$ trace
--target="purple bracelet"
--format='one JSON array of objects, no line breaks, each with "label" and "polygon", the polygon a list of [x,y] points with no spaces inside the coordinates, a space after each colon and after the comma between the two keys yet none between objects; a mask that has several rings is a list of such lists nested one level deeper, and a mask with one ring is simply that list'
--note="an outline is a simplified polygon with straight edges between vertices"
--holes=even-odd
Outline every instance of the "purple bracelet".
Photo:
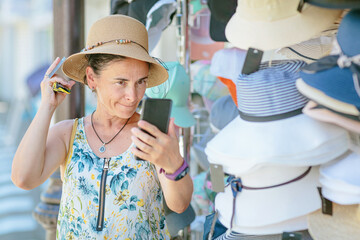
[{"label": "purple bracelet", "polygon": [[171,174],[167,174],[163,168],[161,168],[159,172],[162,173],[164,173],[167,178],[174,181],[177,181],[181,179],[186,176],[187,172],[188,174],[189,168],[188,163],[184,159],[182,166],[178,169],[177,169],[175,173]]}]

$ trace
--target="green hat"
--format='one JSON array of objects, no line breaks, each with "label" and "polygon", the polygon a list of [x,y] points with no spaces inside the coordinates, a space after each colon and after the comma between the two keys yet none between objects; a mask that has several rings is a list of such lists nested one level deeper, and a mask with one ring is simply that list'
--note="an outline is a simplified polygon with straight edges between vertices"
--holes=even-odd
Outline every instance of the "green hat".
[{"label": "green hat", "polygon": [[168,69],[169,77],[168,79],[169,80],[158,86],[146,89],[146,95],[151,98],[170,98],[173,102],[172,106],[171,117],[175,117],[175,124],[181,127],[185,128],[193,126],[196,122],[193,116],[188,107],[188,99],[190,92],[190,79],[183,66],[178,62],[165,62]]}]

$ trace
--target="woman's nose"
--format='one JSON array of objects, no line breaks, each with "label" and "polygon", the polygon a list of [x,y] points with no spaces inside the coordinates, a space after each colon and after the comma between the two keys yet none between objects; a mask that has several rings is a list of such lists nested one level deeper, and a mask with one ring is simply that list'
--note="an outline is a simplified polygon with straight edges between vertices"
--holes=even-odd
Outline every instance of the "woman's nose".
[{"label": "woman's nose", "polygon": [[131,102],[136,101],[137,97],[137,92],[135,87],[129,87],[127,90],[126,95],[126,99]]}]

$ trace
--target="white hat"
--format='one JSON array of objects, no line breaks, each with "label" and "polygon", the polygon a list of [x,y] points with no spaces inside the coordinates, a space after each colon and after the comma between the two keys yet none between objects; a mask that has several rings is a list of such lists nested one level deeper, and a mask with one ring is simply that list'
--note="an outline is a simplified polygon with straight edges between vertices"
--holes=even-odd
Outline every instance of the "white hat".
[{"label": "white hat", "polygon": [[360,166],[360,155],[352,152],[344,157],[338,159],[329,163],[325,164],[320,167],[320,182],[322,185],[322,193],[324,197],[330,200],[339,204],[349,205],[352,204],[360,204],[360,176],[359,172]]},{"label": "white hat", "polygon": [[[253,236],[254,235],[258,236],[262,236],[265,238],[260,238],[268,240],[273,238],[271,238],[275,234],[277,235],[284,232],[292,232],[296,231],[296,232],[307,229],[308,228],[307,219],[307,215],[304,215],[299,217],[284,221],[279,223],[256,227],[246,227],[235,225],[237,226],[233,226],[233,231],[236,232],[245,234]],[[278,240],[281,239],[281,235],[274,239]],[[250,238],[243,238],[245,239],[249,239],[253,240],[253,238],[248,237]]]},{"label": "white hat", "polygon": [[218,51],[214,54],[211,60],[210,73],[215,76],[233,80],[236,80],[237,78],[241,72],[246,55],[247,51],[238,48],[232,47],[234,48],[225,48]]},{"label": "white hat", "polygon": [[[268,187],[280,184],[285,184],[283,185],[266,189],[249,190],[243,187],[242,191],[237,193],[235,203],[235,213],[233,223],[233,231],[244,233],[249,233],[255,229],[264,229],[264,232],[257,231],[256,234],[269,234],[280,233],[284,231],[293,231],[302,230],[307,227],[302,220],[303,216],[320,208],[321,203],[317,188],[319,174],[318,167],[312,167],[309,171],[308,167],[269,166],[263,167],[252,173],[242,175],[241,179],[243,186],[255,188]],[[229,228],[233,209],[233,194],[230,185],[225,188],[225,193],[218,193],[215,200],[215,207],[219,212],[219,220],[225,227]],[[277,224],[282,228],[272,229],[267,226]],[[289,220],[289,225],[285,222]]]},{"label": "white hat", "polygon": [[225,34],[229,42],[235,46],[242,49],[247,49],[250,47],[257,48],[265,51],[284,47],[292,45],[311,39],[323,31],[329,28],[341,14],[342,10],[334,10],[316,7],[305,3],[301,11],[297,11],[301,0],[238,0],[237,10],[228,23],[225,30]]},{"label": "white hat", "polygon": [[207,145],[205,151],[208,157],[209,162],[215,164],[220,164],[224,167],[224,172],[238,176],[259,166],[271,164],[282,164],[292,166],[306,166],[322,164],[332,160],[346,152],[349,148],[348,135],[344,129],[334,125],[315,120],[303,114],[286,119],[268,122],[249,122],[237,117],[216,135]]}]

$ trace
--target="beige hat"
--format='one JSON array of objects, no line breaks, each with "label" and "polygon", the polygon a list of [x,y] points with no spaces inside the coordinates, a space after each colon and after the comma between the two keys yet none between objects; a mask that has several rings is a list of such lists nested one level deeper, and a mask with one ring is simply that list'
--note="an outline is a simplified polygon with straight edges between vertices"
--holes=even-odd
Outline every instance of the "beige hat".
[{"label": "beige hat", "polygon": [[312,237],[316,240],[360,240],[360,220],[357,215],[357,211],[359,211],[359,205],[340,205],[333,202],[333,215],[326,215],[321,212],[321,210],[316,211],[308,215],[308,225],[309,231]]},{"label": "beige hat", "polygon": [[228,23],[225,30],[225,34],[229,42],[235,46],[242,49],[247,49],[251,47],[263,50],[271,50],[296,44],[310,39],[314,37],[331,26],[341,14],[343,10],[336,10],[316,7],[305,3],[300,11],[298,11],[299,4],[301,6],[301,0],[238,0],[237,10]]},{"label": "beige hat", "polygon": [[88,65],[85,55],[88,54],[108,54],[119,55],[143,61],[150,63],[148,82],[148,87],[153,87],[165,82],[168,78],[167,70],[153,58],[148,54],[148,34],[146,28],[140,21],[125,15],[110,15],[95,22],[90,29],[85,48],[79,53],[74,54],[67,58],[62,67],[63,72],[70,78],[82,83],[84,83],[85,70]]}]

